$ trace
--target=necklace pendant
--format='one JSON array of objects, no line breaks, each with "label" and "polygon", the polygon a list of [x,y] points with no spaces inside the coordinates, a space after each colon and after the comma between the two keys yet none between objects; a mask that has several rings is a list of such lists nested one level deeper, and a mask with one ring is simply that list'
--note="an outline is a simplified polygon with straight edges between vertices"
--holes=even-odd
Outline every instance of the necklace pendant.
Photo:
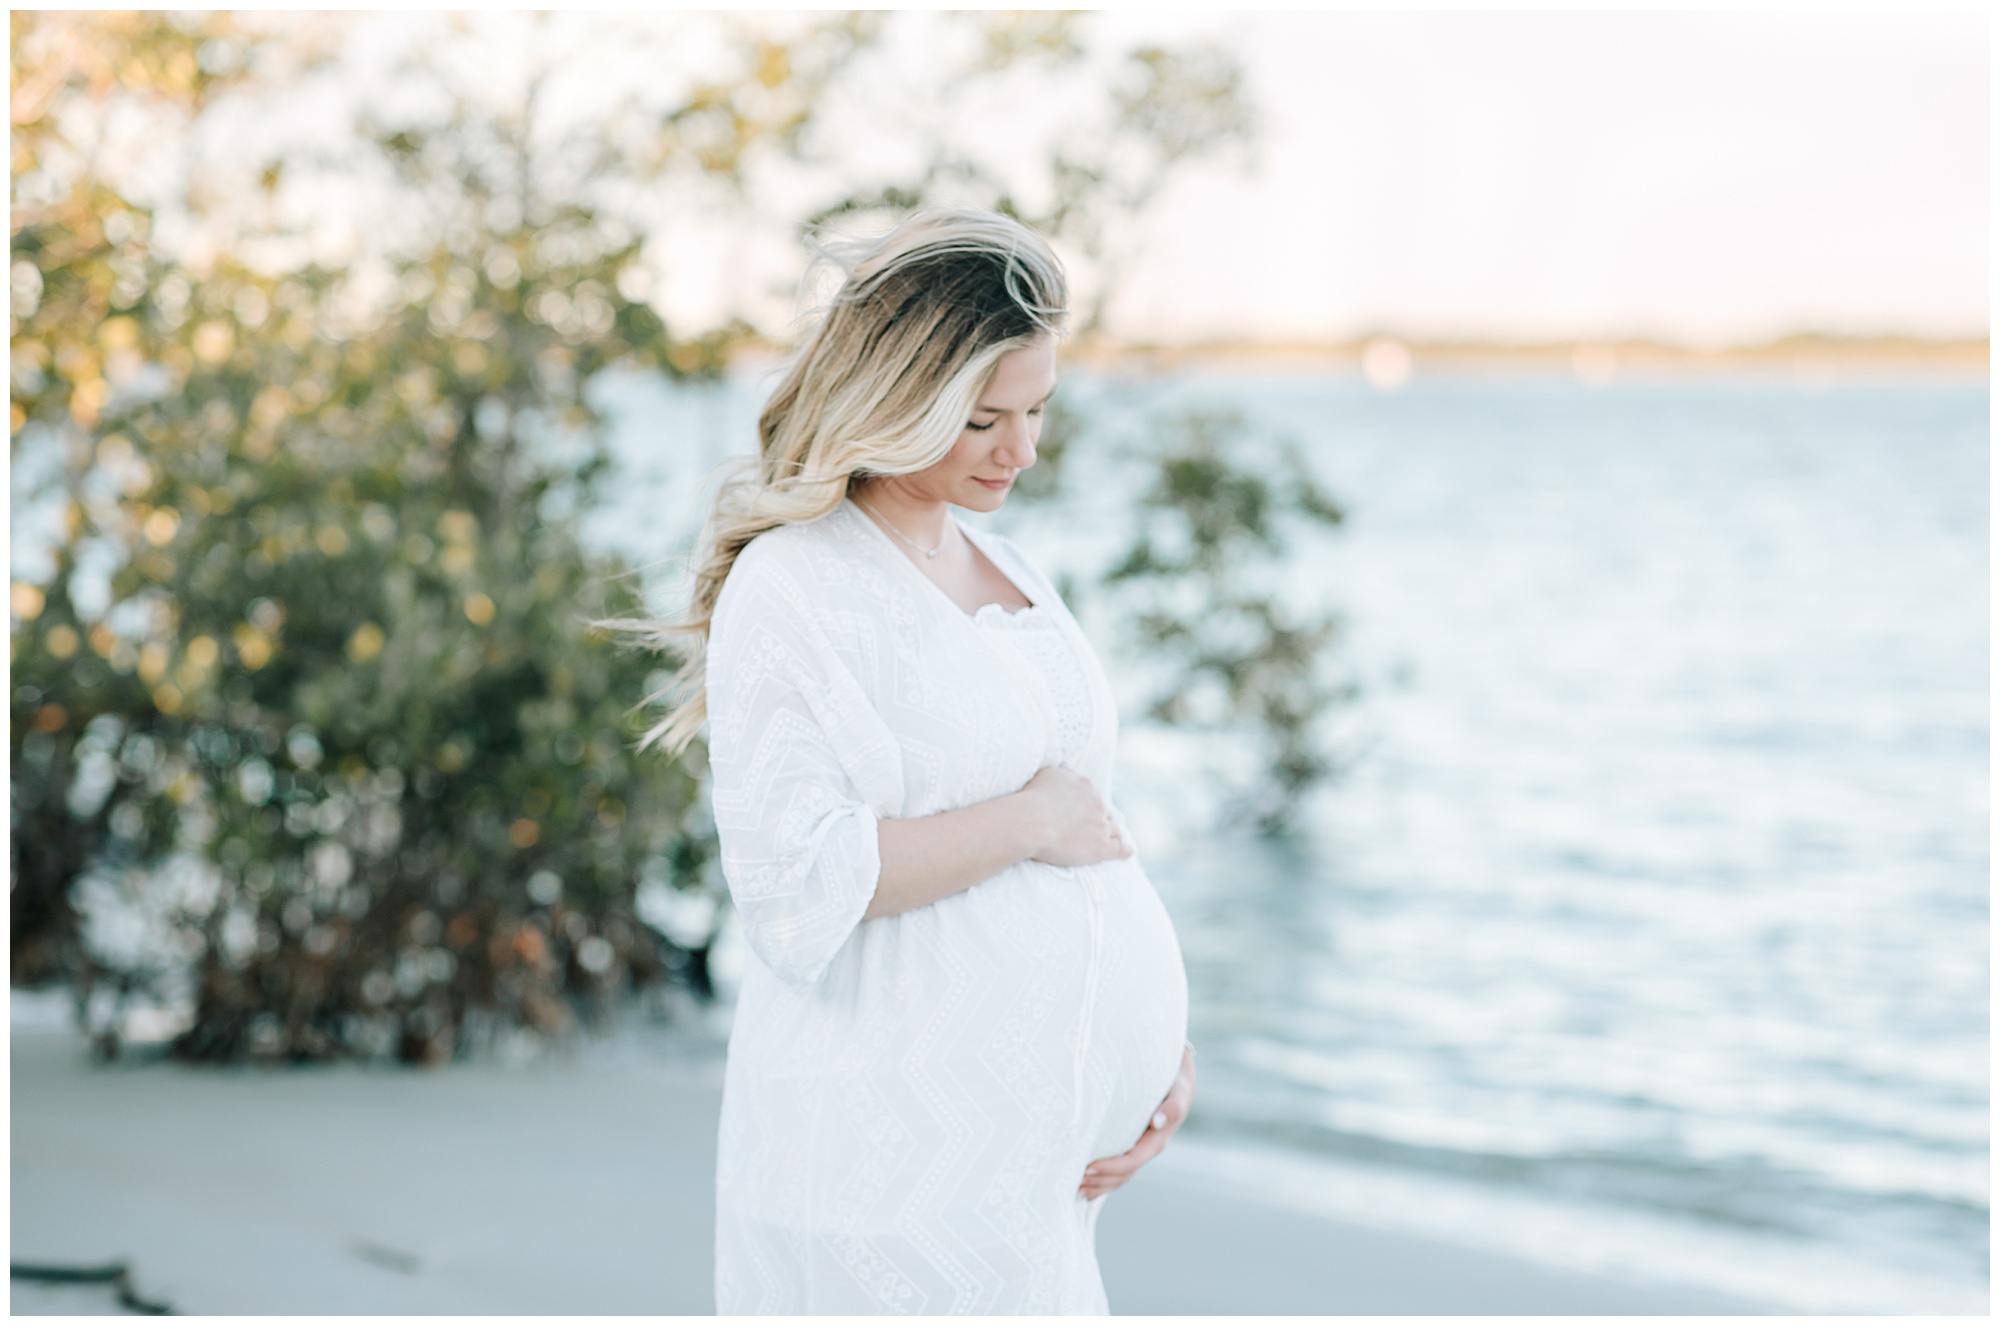
[{"label": "necklace pendant", "polygon": [[874,515],[893,536],[911,548],[924,554],[927,559],[934,559],[942,550],[943,544],[948,538],[948,534],[942,539],[937,548],[926,548],[910,539],[871,507],[861,503],[853,498],[858,506]]}]

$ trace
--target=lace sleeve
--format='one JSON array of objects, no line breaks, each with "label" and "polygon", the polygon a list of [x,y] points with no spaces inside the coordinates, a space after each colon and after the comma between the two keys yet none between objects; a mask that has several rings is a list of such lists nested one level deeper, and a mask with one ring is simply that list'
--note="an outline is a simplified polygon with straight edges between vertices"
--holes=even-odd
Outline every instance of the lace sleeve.
[{"label": "lace sleeve", "polygon": [[840,743],[879,725],[821,631],[815,628],[805,592],[780,563],[753,555],[754,541],[731,571],[713,614],[706,670],[713,805],[724,875],[752,952],[780,978],[802,987],[816,983],[866,912],[880,874],[876,811],[858,794]]}]

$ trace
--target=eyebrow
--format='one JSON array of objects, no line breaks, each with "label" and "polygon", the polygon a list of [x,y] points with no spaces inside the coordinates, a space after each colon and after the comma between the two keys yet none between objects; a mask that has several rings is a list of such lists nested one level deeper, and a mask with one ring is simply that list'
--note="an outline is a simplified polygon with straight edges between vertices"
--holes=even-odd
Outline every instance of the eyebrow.
[{"label": "eyebrow", "polygon": [[[1005,412],[997,407],[987,406],[983,404],[976,404],[973,408],[973,413],[985,412],[990,413],[1002,413]],[[1046,394],[1029,409],[1044,405],[1051,399],[1056,392],[1057,388],[1052,387],[1049,393]]]}]

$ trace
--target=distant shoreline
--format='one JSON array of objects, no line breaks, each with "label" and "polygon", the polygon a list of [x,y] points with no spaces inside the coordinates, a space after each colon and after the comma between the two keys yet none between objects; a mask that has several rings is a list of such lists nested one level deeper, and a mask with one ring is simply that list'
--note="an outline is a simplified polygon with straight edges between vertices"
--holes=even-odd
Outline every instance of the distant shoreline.
[{"label": "distant shoreline", "polygon": [[[1221,340],[1160,345],[1100,340],[1069,343],[1063,350],[1066,361],[1097,370],[1183,371],[1209,369],[1354,374],[1385,390],[1397,388],[1419,373],[1561,373],[1591,386],[1617,381],[1744,374],[1785,376],[1808,387],[1897,375],[1985,381],[1990,369],[1990,339],[1800,333],[1757,343],[1718,347],[1699,347],[1637,337],[1599,340],[1505,341],[1407,339],[1387,333],[1339,341],[1275,340]],[[785,347],[748,337],[731,347],[732,370],[772,369],[784,361]]]},{"label": "distant shoreline", "polygon": [[1106,366],[1137,361],[1165,366],[1251,366],[1365,369],[1371,356],[1392,366],[1404,355],[1413,367],[1566,369],[1580,378],[1606,380],[1624,375],[1743,369],[1790,370],[1803,376],[1897,369],[1984,375],[1991,364],[1988,338],[1932,339],[1893,335],[1851,336],[1805,333],[1747,345],[1705,348],[1639,338],[1521,342],[1406,339],[1388,334],[1341,341],[1218,341],[1180,345],[1105,345],[1072,349],[1073,358]]}]

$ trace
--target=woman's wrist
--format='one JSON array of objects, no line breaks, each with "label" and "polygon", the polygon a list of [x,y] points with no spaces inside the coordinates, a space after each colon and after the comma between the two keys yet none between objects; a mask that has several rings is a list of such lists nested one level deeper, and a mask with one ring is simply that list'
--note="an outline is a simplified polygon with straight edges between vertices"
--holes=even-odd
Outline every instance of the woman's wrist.
[{"label": "woman's wrist", "polygon": [[1047,816],[1043,812],[1042,800],[1034,791],[1025,789],[997,798],[1004,807],[1010,838],[1014,846],[1016,863],[1037,858],[1045,854],[1052,846]]}]

